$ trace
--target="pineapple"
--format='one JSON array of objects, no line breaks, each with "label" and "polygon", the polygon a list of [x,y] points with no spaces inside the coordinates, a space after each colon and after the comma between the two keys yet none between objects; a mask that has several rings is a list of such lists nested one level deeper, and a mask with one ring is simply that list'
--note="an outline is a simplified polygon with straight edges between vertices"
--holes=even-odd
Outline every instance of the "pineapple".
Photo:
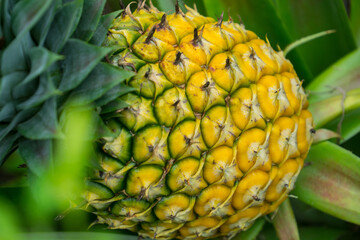
[{"label": "pineapple", "polygon": [[135,90],[114,101],[127,107],[104,112],[103,118],[114,136],[102,136],[99,146],[99,169],[95,169],[89,177],[84,195],[87,210],[98,215],[96,223],[107,224],[110,229],[127,229],[138,232],[140,236],[161,239],[202,239],[224,236],[232,237],[240,231],[246,230],[259,217],[275,211],[292,189],[305,159],[312,141],[313,123],[311,113],[306,109],[308,104],[304,91],[291,63],[285,59],[283,53],[274,51],[268,42],[258,38],[256,34],[231,20],[223,21],[223,15],[217,20],[202,16],[194,9],[187,7],[187,12],[183,13],[177,4],[175,13],[168,15],[142,2],[133,13],[128,5],[121,15],[113,21],[104,44],[113,47],[114,51],[108,59],[113,65],[134,71],[135,75],[125,83]]}]

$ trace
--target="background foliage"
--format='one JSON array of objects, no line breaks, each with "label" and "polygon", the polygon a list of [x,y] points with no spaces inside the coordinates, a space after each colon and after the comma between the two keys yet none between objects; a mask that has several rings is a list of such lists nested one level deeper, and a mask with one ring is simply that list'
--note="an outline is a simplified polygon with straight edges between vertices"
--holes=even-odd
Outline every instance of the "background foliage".
[{"label": "background foliage", "polygon": [[[293,42],[306,36],[327,30],[335,30],[336,32],[308,42],[294,49],[288,55],[309,94],[310,109],[314,115],[319,143],[313,146],[309,154],[306,165],[300,175],[291,199],[283,204],[277,215],[258,220],[250,231],[242,233],[235,239],[327,239],[353,239],[360,235],[360,133],[360,0],[301,0],[185,0],[179,2],[182,9],[185,4],[192,6],[195,2],[199,13],[216,18],[224,11],[226,20],[229,16],[236,21],[244,23],[245,27],[255,32],[263,39],[267,37],[274,48],[284,49]],[[85,150],[90,149],[89,143],[78,136],[85,136],[96,124],[92,112],[87,109],[74,109],[69,107],[66,111],[66,121],[55,127],[63,133],[63,139],[52,146],[54,150],[53,163],[45,168],[41,162],[33,165],[25,163],[19,152],[15,151],[0,168],[0,239],[120,239],[138,239],[129,232],[117,231],[107,231],[101,226],[95,226],[85,231],[95,217],[81,211],[71,211],[63,218],[59,214],[74,205],[68,201],[70,192],[79,191],[84,173],[83,168],[91,153]],[[174,11],[175,0],[153,0],[154,5],[164,12]],[[71,37],[89,41],[93,29],[80,29]],[[50,56],[47,60],[50,64],[66,57],[71,59],[71,45],[69,51]],[[103,12],[110,12],[121,9],[118,0],[108,0]],[[7,68],[11,63],[2,62],[2,78]],[[107,52],[103,50],[94,57],[101,59]],[[76,101],[89,102],[94,100],[81,97]],[[69,71],[67,81],[71,82],[74,73]],[[55,38],[50,40],[55,50],[57,41]],[[92,89],[82,88],[77,93],[88,92]],[[69,88],[69,83],[63,83],[62,90]],[[333,138],[341,134],[341,139]],[[332,132],[321,130],[329,128]],[[76,40],[69,43],[76,45]],[[131,1],[123,1],[125,5]],[[2,27],[7,23],[1,22]],[[1,39],[4,33],[0,32]],[[23,131],[28,131],[25,126]]]}]

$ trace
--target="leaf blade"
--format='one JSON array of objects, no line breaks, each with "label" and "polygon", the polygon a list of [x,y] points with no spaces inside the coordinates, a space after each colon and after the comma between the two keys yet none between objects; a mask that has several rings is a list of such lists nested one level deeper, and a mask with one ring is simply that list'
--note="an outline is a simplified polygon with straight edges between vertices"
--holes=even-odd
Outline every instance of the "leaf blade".
[{"label": "leaf blade", "polygon": [[322,211],[339,218],[356,224],[360,224],[360,209],[357,207],[360,200],[360,158],[348,151],[330,142],[323,142],[313,146],[310,150],[307,160],[311,165],[306,167],[301,171],[297,181],[296,186],[292,193],[298,196],[300,200]]}]

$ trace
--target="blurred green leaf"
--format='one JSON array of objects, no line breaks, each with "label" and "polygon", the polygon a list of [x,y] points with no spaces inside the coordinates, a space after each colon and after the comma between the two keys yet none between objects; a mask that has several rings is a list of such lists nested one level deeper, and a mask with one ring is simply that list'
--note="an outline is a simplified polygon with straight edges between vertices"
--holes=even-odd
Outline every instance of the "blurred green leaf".
[{"label": "blurred green leaf", "polygon": [[284,1],[280,0],[276,0],[276,9],[285,28],[293,41],[302,37],[328,30],[336,29],[336,33],[312,41],[299,47],[297,49],[311,71],[312,75],[316,76],[333,63],[350,52],[356,49],[356,44],[352,33],[347,15],[342,0],[301,0],[303,1],[294,0]]},{"label": "blurred green leaf", "polygon": [[262,229],[265,223],[265,219],[264,218],[260,218],[255,221],[255,222],[248,230],[240,232],[240,233],[233,238],[235,240],[255,240]]},{"label": "blurred green leaf", "polygon": [[[211,17],[215,19],[218,19],[221,15],[223,12],[227,10],[224,3],[222,1],[214,0],[203,0],[204,8],[205,6],[207,16]],[[225,13],[224,14],[225,16]]]},{"label": "blurred green leaf", "polygon": [[351,8],[350,9],[350,17],[351,27],[355,38],[357,42],[358,47],[360,47],[360,1],[356,0],[351,0],[350,3]]},{"label": "blurred green leaf", "polygon": [[326,99],[313,103],[309,105],[309,109],[312,113],[316,128],[322,127],[327,123],[328,123],[342,114],[343,109],[341,104],[343,103],[345,112],[350,111],[356,109],[360,107],[360,88],[357,88],[348,92],[346,95],[339,95]]},{"label": "blurred green leaf", "polygon": [[[223,0],[234,18],[235,20],[239,14],[247,29],[253,31],[263,39],[267,37],[274,48],[278,45],[283,49],[292,42],[299,38],[291,38],[291,36],[288,32],[283,21],[278,13],[273,1],[271,0],[238,0],[240,1]],[[313,76],[308,67],[298,53],[298,49],[294,49],[288,56],[295,68],[300,78],[308,80],[312,79]],[[321,29],[325,31],[329,29]]]},{"label": "blurred green leaf", "polygon": [[89,41],[93,35],[95,31],[100,20],[101,15],[105,5],[106,0],[86,0],[84,2],[81,19],[80,20],[75,32],[73,36],[84,41]]},{"label": "blurred green leaf", "polygon": [[1,211],[0,218],[0,239],[5,240],[17,240],[22,238],[16,234],[20,232],[20,216],[18,211],[12,203],[5,199],[1,198],[0,199],[0,207]]},{"label": "blurred green leaf", "polygon": [[324,142],[316,145],[312,146],[308,155],[307,160],[311,165],[304,167],[300,174],[296,183],[296,187],[292,193],[297,196],[302,201],[320,210],[344,220],[360,225],[360,209],[358,205],[360,201],[360,158],[348,151],[330,142]]},{"label": "blurred green leaf", "polygon": [[316,102],[331,97],[340,93],[336,91],[336,87],[340,87],[342,90],[347,91],[357,88],[360,88],[360,49],[347,55],[328,68],[309,84],[306,89],[310,91],[309,99],[310,105]]},{"label": "blurred green leaf", "polygon": [[299,234],[295,217],[294,216],[292,208],[289,199],[286,199],[280,206],[276,213],[274,213],[275,215],[273,222],[275,229],[280,240],[299,240]]}]

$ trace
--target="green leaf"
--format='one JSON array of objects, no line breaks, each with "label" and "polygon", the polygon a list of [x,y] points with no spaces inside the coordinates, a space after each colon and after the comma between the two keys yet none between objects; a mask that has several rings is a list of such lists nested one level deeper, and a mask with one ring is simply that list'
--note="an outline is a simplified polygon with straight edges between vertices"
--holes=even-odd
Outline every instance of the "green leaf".
[{"label": "green leaf", "polygon": [[125,80],[133,76],[136,73],[118,68],[106,63],[99,63],[94,69],[86,79],[75,89],[71,93],[69,97],[73,100],[75,104],[90,104],[103,95],[108,91]]},{"label": "green leaf", "polygon": [[62,4],[61,0],[54,0],[49,2],[51,2],[51,7],[50,5],[46,12],[36,24],[31,31],[34,39],[38,44],[39,46],[43,46],[45,42],[46,38],[51,26],[52,22],[53,21],[55,16],[59,9],[61,9],[62,5]]},{"label": "green leaf", "polygon": [[76,30],[74,33],[73,37],[76,38],[80,39],[84,41],[89,41],[93,35],[96,29],[100,19],[102,12],[104,8],[105,2],[104,0],[88,0],[84,1],[83,9],[81,18]]},{"label": "green leaf", "polygon": [[0,122],[10,122],[11,120],[14,116],[16,114],[15,105],[13,102],[9,102],[3,106],[0,110]]},{"label": "green leaf", "polygon": [[307,160],[311,165],[304,167],[300,174],[296,183],[296,187],[292,193],[298,196],[300,200],[322,211],[339,218],[356,224],[360,224],[360,209],[358,205],[360,201],[360,158],[348,151],[330,142],[323,142],[316,145],[312,146],[308,155]]},{"label": "green leaf", "polygon": [[35,109],[28,109],[30,110],[22,111],[16,114],[16,116],[12,118],[11,122],[8,124],[0,124],[0,141],[2,141],[17,125],[19,123],[23,121],[33,115],[36,111]]},{"label": "green leaf", "polygon": [[19,151],[21,156],[25,162],[30,171],[39,176],[43,175],[52,165],[52,140],[38,140],[22,139],[19,143]]},{"label": "green leaf", "polygon": [[14,37],[11,27],[11,11],[13,8],[13,2],[9,0],[3,0],[0,5],[2,6],[2,8],[0,14],[2,21],[3,21],[1,26],[2,28],[3,34],[5,41],[6,44],[8,44],[12,41]]},{"label": "green leaf", "polygon": [[295,217],[294,216],[292,208],[289,199],[286,199],[280,206],[274,217],[273,222],[275,229],[280,240],[299,240],[299,234]]},{"label": "green leaf", "polygon": [[260,218],[255,221],[255,222],[248,230],[240,232],[240,233],[233,238],[235,240],[253,240],[257,239],[257,235],[259,234],[263,227],[265,223],[265,222],[264,218]]},{"label": "green leaf", "polygon": [[341,115],[343,110],[342,105],[343,103],[344,107],[344,111],[347,112],[356,109],[360,107],[360,88],[358,88],[348,92],[346,95],[339,95],[323,100],[313,103],[309,105],[309,109],[312,113],[316,128],[324,127],[323,126],[331,121]]},{"label": "green leaf", "polygon": [[52,239],[50,240],[79,239],[89,239],[116,240],[138,240],[138,236],[137,235],[133,235],[117,233],[109,233],[93,232],[89,231],[87,232],[45,232],[29,233],[25,233],[19,234],[19,238],[21,239],[36,240],[47,240]]},{"label": "green leaf", "polygon": [[117,99],[110,102],[104,106],[102,108],[101,114],[112,113],[117,110],[120,110],[125,108],[129,106],[129,104],[119,99]]},{"label": "green leaf", "polygon": [[105,105],[110,102],[114,100],[120,96],[127,93],[131,92],[135,90],[135,88],[134,88],[122,83],[123,84],[120,84],[111,89],[100,98],[94,102],[96,106],[101,106]]},{"label": "green leaf", "polygon": [[58,53],[63,47],[69,38],[75,30],[79,22],[82,12],[83,0],[75,0],[70,2],[63,5],[63,6],[56,15],[52,23],[46,39],[46,46],[52,51]]},{"label": "green leaf", "polygon": [[[53,76],[50,76],[50,73],[46,72],[40,76],[39,83],[35,92],[30,96],[23,102],[19,103],[17,106],[18,109],[23,109],[21,110],[32,108],[37,106],[41,104],[48,99],[53,96],[60,95],[61,93],[60,91],[56,89]],[[19,92],[19,94],[26,91],[26,85],[20,85],[19,87],[15,88],[16,92]]]},{"label": "green leaf", "polygon": [[0,106],[2,107],[4,106],[13,100],[11,89],[12,89],[17,85],[27,76],[27,72],[23,71],[19,71],[12,73],[2,77],[0,83]]},{"label": "green leaf", "polygon": [[3,76],[17,71],[27,71],[28,67],[26,62],[28,55],[27,55],[31,48],[35,46],[35,45],[29,33],[27,32],[20,37],[11,42],[9,46],[4,50],[1,56],[1,72]]},{"label": "green leaf", "polygon": [[[345,115],[344,119],[341,125],[341,139],[340,143],[343,143],[353,137],[358,133],[360,132],[360,108],[350,111],[346,112]],[[333,120],[324,126],[327,127],[325,128],[332,129],[333,131],[337,131],[338,126],[340,119],[340,117],[338,117]]]},{"label": "green leaf", "polygon": [[[239,0],[235,2],[230,0],[222,0],[227,4],[234,19],[237,19],[239,14],[247,29],[253,31],[263,39],[268,38],[274,49],[279,45],[283,49],[292,42],[298,39],[298,38],[293,39],[286,29],[285,24],[276,10],[273,0]],[[288,56],[295,68],[300,78],[308,80],[314,78],[306,63],[299,54],[298,49],[294,49]]]},{"label": "green leaf", "polygon": [[55,98],[51,98],[44,103],[40,111],[35,115],[31,118],[25,122],[18,125],[17,130],[24,136],[30,139],[37,140],[47,139],[51,138],[60,137],[61,135],[58,125],[57,114],[57,110]]},{"label": "green leaf", "polygon": [[286,1],[276,0],[276,9],[286,29],[290,36],[292,41],[313,34],[327,30],[336,30],[336,33],[319,38],[301,46],[297,49],[314,76],[320,73],[330,65],[348,53],[356,49],[356,45],[350,27],[347,15],[342,0],[304,0],[300,1],[296,0],[292,0]]},{"label": "green leaf", "polygon": [[313,144],[314,144],[327,140],[334,138],[342,138],[340,137],[342,136],[337,133],[328,129],[325,129],[324,128],[316,130],[316,132],[313,139]]},{"label": "green leaf", "polygon": [[119,10],[108,14],[101,17],[100,21],[92,37],[89,42],[92,44],[97,45],[101,45],[103,42],[105,38],[109,28],[112,22],[123,10]]},{"label": "green leaf", "polygon": [[325,227],[309,226],[307,227],[300,227],[300,235],[301,239],[312,240],[332,240],[347,239],[351,239],[349,238],[344,238],[342,237],[347,231],[343,229]]},{"label": "green leaf", "polygon": [[31,62],[31,68],[30,72],[26,78],[21,82],[21,86],[29,82],[40,75],[42,73],[47,69],[55,62],[61,59],[63,59],[63,57],[57,54],[53,53],[42,47],[35,47],[30,50],[29,55]]},{"label": "green leaf", "polygon": [[9,134],[5,139],[0,140],[0,166],[4,163],[5,159],[5,158],[11,149],[12,149],[13,145],[15,142],[20,136],[20,134],[16,133],[11,133],[13,134]]},{"label": "green leaf", "polygon": [[225,4],[221,1],[215,0],[203,0],[203,4],[204,4],[206,10],[207,16],[211,17],[215,19],[219,18],[224,11],[225,10],[226,10]]},{"label": "green leaf", "polygon": [[309,99],[310,105],[318,101],[340,94],[335,88],[339,87],[346,92],[355,88],[360,88],[360,83],[359,79],[360,71],[360,49],[359,49],[347,55],[328,68],[309,84],[306,89],[310,91]]},{"label": "green leaf", "polygon": [[351,8],[350,11],[350,21],[352,30],[355,38],[357,42],[358,47],[360,47],[360,1],[356,0],[352,0],[350,3]]},{"label": "green leaf", "polygon": [[26,1],[19,1],[14,7],[12,14],[12,29],[15,35],[20,35],[25,32],[30,30],[42,16],[50,5],[52,1],[44,0],[28,0]]},{"label": "green leaf", "polygon": [[[67,43],[62,53],[65,57],[63,64],[63,74],[62,79],[60,83],[59,89],[62,91],[68,91],[80,85],[81,83],[88,75],[106,54],[108,54],[111,50],[110,48],[98,47],[84,42],[76,39],[70,39]],[[76,51],[73,50],[76,49]]]}]

